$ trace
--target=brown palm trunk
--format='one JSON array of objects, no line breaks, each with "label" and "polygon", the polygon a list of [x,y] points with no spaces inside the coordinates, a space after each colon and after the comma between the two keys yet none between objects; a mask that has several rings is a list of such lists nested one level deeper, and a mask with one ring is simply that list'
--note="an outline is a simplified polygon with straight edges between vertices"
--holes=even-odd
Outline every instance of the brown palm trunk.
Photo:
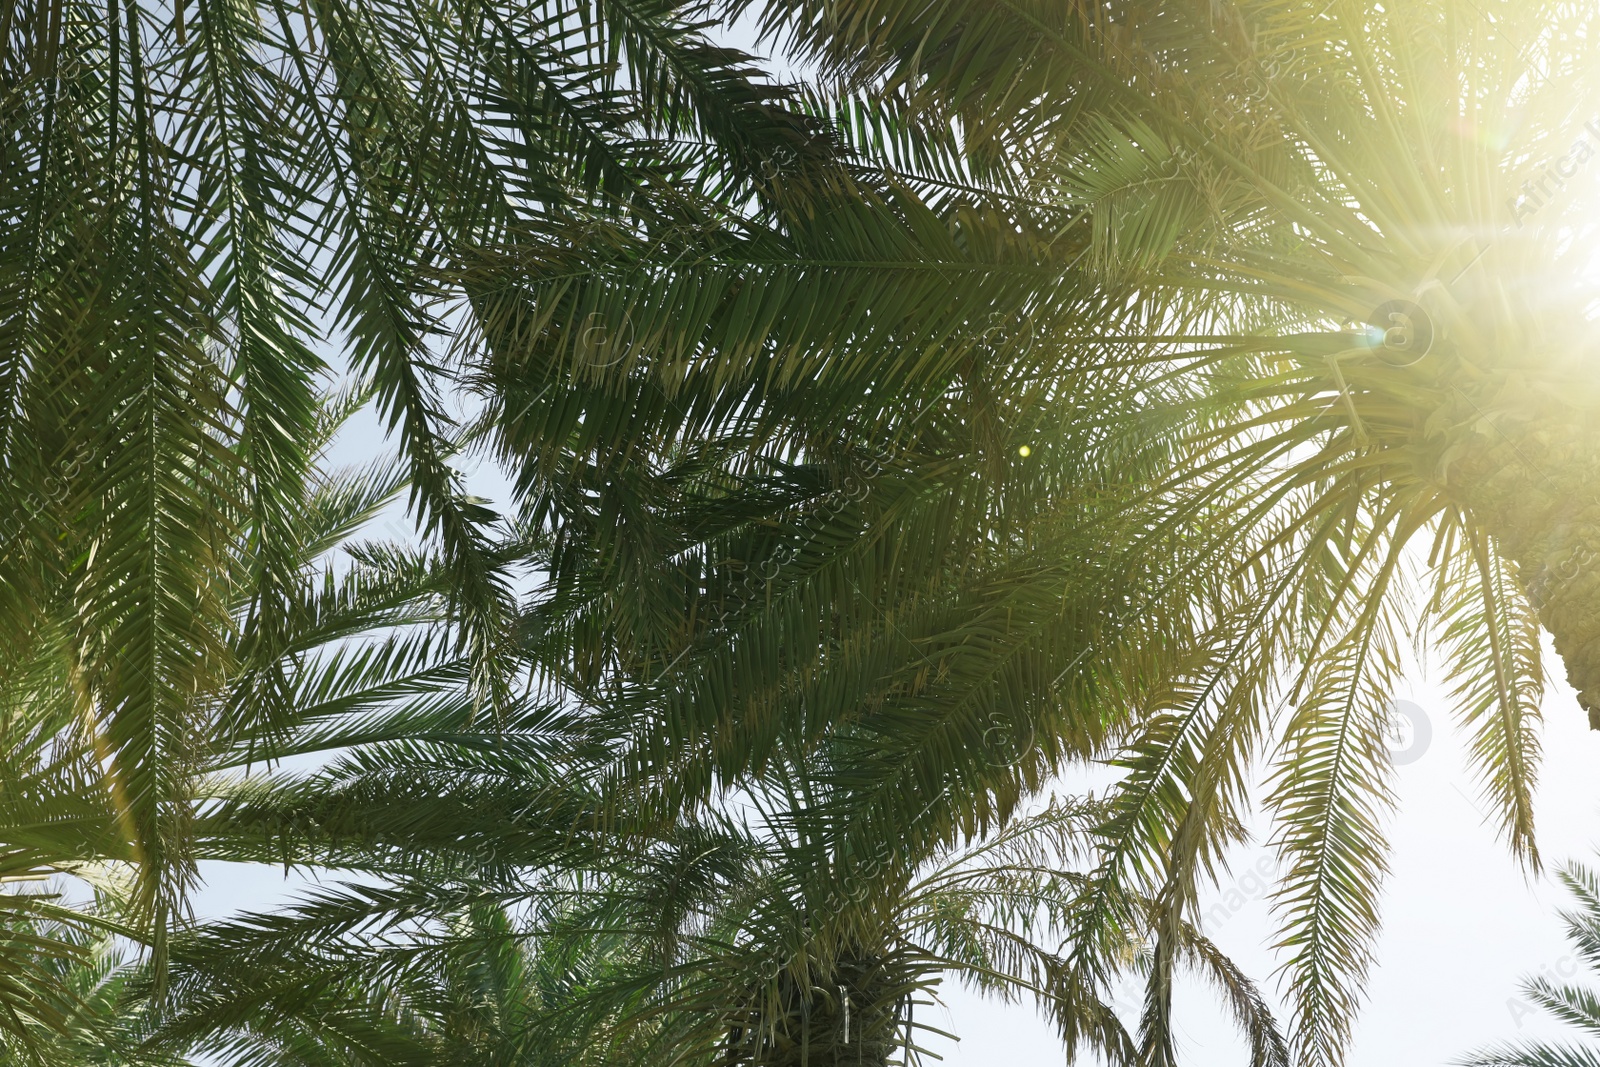
[{"label": "brown palm trunk", "polygon": [[775,1020],[754,1011],[730,1029],[724,1060],[726,1067],[886,1067],[901,1049],[902,1025],[900,1018],[901,992],[898,988],[883,988],[887,976],[876,966],[847,963],[840,968],[843,973],[816,987],[805,997],[793,983],[782,979],[782,1009]]},{"label": "brown palm trunk", "polygon": [[1600,404],[1588,414],[1584,384],[1575,382],[1565,397],[1560,389],[1523,388],[1508,397],[1509,386],[1491,400],[1476,404],[1462,396],[1464,423],[1472,427],[1469,444],[1441,458],[1448,487],[1496,542],[1502,554],[1516,562],[1520,583],[1553,641],[1593,728],[1600,729]]}]

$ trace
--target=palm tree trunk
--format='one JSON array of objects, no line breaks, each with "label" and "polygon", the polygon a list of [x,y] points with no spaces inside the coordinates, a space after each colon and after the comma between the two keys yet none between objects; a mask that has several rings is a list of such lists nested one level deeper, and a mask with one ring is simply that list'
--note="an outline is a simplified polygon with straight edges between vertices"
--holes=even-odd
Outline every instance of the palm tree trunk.
[{"label": "palm tree trunk", "polygon": [[1475,405],[1467,414],[1476,432],[1464,455],[1442,457],[1449,490],[1496,541],[1502,554],[1516,562],[1520,584],[1554,642],[1593,729],[1600,729],[1600,409],[1589,419],[1580,409],[1550,410],[1558,405],[1546,396],[1529,398],[1515,409],[1526,414],[1508,418],[1503,400],[1495,405],[1497,417],[1488,417]]},{"label": "palm tree trunk", "polygon": [[858,985],[830,983],[816,987],[811,997],[802,998],[791,984],[787,990],[785,1010],[776,1024],[753,1013],[746,1024],[730,1027],[724,1063],[727,1067],[887,1067],[900,1048],[899,990],[878,990],[870,980],[865,991]]}]

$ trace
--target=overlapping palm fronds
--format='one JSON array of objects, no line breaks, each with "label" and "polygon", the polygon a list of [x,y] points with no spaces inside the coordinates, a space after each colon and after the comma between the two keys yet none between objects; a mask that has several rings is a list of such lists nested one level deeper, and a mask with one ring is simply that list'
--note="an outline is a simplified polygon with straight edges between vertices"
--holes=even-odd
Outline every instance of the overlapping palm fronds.
[{"label": "overlapping palm fronds", "polygon": [[[1595,473],[1594,390],[1583,274],[1596,140],[1576,102],[1592,98],[1594,12],[1579,4],[1273,4],[911,5],[869,2],[775,3],[753,10],[772,33],[848,90],[846,142],[868,146],[957,233],[988,206],[1012,234],[1041,235],[1033,263],[1074,298],[1044,302],[1036,275],[990,267],[984,300],[1021,320],[991,359],[1000,396],[1039,373],[1068,395],[1084,380],[1140,398],[1152,417],[1108,419],[1102,438],[1142,456],[1161,440],[1166,470],[1131,465],[1129,481],[1145,490],[1123,535],[1161,559],[1179,542],[1190,548],[1167,579],[1190,589],[1201,624],[1168,650],[1168,692],[1133,696],[1141,716],[1097,885],[1158,895],[1182,914],[1239,830],[1253,775],[1266,762],[1287,875],[1277,898],[1296,1013],[1296,1053],[1308,1064],[1339,1061],[1378,928],[1389,767],[1379,741],[1406,639],[1442,651],[1478,770],[1512,850],[1536,867],[1531,800],[1538,762],[1539,623],[1549,628],[1584,702],[1595,647],[1589,484]],[[828,416],[899,442],[923,416],[919,388],[952,389],[936,357],[899,376],[897,361],[918,358],[920,333],[872,366],[884,376],[831,402]],[[759,400],[739,401],[752,437],[781,422],[784,350],[759,365]],[[1098,964],[1092,945],[1123,918],[1110,906],[1088,909],[1076,944],[1087,973]],[[853,365],[826,364],[814,376],[821,384]]]},{"label": "overlapping palm fronds", "polygon": [[[514,674],[510,596],[489,513],[466,495],[450,463],[459,432],[443,409],[471,358],[449,341],[456,316],[472,311],[459,266],[505,249],[567,262],[577,228],[592,218],[635,229],[679,204],[746,196],[771,145],[796,141],[797,119],[741,54],[708,44],[691,16],[667,4],[605,4],[582,16],[559,5],[183,3],[87,5],[61,0],[8,5],[0,20],[0,448],[5,470],[5,660],[26,664],[60,644],[135,838],[152,930],[161,928],[186,879],[180,798],[189,774],[194,692],[215,690],[245,646],[283,647],[300,580],[297,539],[317,434],[319,381],[330,342],[345,347],[336,360],[370,379],[380,412],[403,446],[414,513],[440,545],[484,713],[505,713]],[[284,680],[264,675],[257,710],[272,712]],[[232,573],[234,550],[248,545],[247,575]],[[246,582],[249,609],[238,615],[238,581]]]},{"label": "overlapping palm fronds", "polygon": [[[402,777],[431,773],[442,753],[379,778],[370,764],[323,773],[361,787],[318,815],[291,791],[261,797],[249,820],[264,828],[275,824],[313,857],[369,856],[364,869],[382,883],[326,890],[289,912],[215,925],[175,948],[173,1015],[151,1035],[156,1047],[197,1047],[241,1063],[432,1062],[443,1055],[513,1062],[621,1063],[639,1057],[691,1063],[806,1064],[844,1056],[875,1064],[906,1061],[928,1027],[914,1013],[943,979],[960,978],[1007,997],[1033,997],[1048,1014],[1099,1021],[1091,1040],[1111,1063],[1140,1063],[1140,1043],[1109,1002],[1109,988],[1076,986],[1059,946],[1085,882],[1069,857],[1084,855],[1099,814],[1093,801],[1062,802],[971,848],[944,851],[922,865],[898,842],[887,842],[862,864],[839,859],[826,777],[793,765],[728,809],[655,834],[615,837],[582,817],[557,825],[523,816],[487,850],[485,829],[507,823],[506,761],[459,749],[436,814],[408,819],[395,811]],[[1233,1003],[1259,1065],[1286,1063],[1287,1050],[1258,991],[1191,927],[1179,923],[1173,955],[1215,981]],[[1117,972],[1146,968],[1157,915],[1155,901],[1134,901]],[[386,842],[417,839],[413,821],[468,831],[436,845],[431,866],[415,855],[374,863]],[[545,789],[594,810],[572,783]]]},{"label": "overlapping palm fronds", "polygon": [[[782,0],[749,12],[821,77],[791,93],[704,36],[706,9],[653,3],[84,5],[38,0],[0,11],[0,628],[5,725],[3,860],[21,876],[121,863],[139,874],[125,916],[155,946],[152,990],[197,857],[338,867],[375,882],[183,942],[166,1042],[201,1040],[242,1063],[421,1062],[466,1055],[803,1059],[854,1026],[884,1059],[927,976],[951,968],[1040,995],[1068,1038],[1129,1062],[1170,1063],[1171,976],[1186,958],[1218,979],[1245,1022],[1258,1064],[1284,1060],[1254,992],[1190,926],[1198,897],[1242,832],[1263,769],[1287,872],[1278,899],[1299,1062],[1340,1061],[1377,933],[1390,772],[1379,738],[1407,638],[1443,653],[1479,773],[1512,849],[1534,866],[1541,622],[1592,714],[1600,716],[1600,509],[1585,298],[1572,287],[1591,228],[1568,185],[1592,183],[1576,102],[1593,97],[1593,13],[1556,0],[1164,4]],[[1005,828],[1049,776],[1110,756],[1125,770],[1081,866],[927,868]],[[315,456],[336,418],[317,393],[326,339],[342,343],[403,453],[403,473],[324,482]],[[431,547],[365,546],[335,569],[323,555],[405,485]],[[471,439],[517,475],[511,528],[466,492],[450,457]],[[1135,1034],[1104,1003],[1135,939],[1150,993]],[[1041,899],[1067,941],[1046,953],[1022,916]],[[532,561],[546,581],[528,605],[513,603],[509,568]],[[51,1001],[16,994],[14,1028],[51,1023]],[[481,421],[460,428],[444,412],[467,390],[485,400]],[[296,777],[250,773],[290,758],[326,764]]]},{"label": "overlapping palm fronds", "polygon": [[42,945],[70,947],[70,953],[40,952],[41,969],[30,978],[35,997],[53,993],[60,998],[48,1015],[8,1013],[4,1037],[0,1037],[0,1062],[9,1067],[34,1067],[40,1063],[69,1067],[190,1067],[187,1058],[139,1048],[139,1038],[151,1009],[140,967],[109,930],[89,928],[82,913],[64,913],[55,920],[26,919],[10,921],[5,935],[9,942],[36,948]]},{"label": "overlapping palm fronds", "polygon": [[[259,763],[315,751],[322,744],[348,744],[355,733],[409,732],[428,715],[471,719],[467,660],[447,626],[449,589],[437,559],[384,546],[350,543],[348,534],[403,490],[401,478],[360,471],[308,475],[284,558],[294,560],[294,581],[283,586],[270,637],[249,622],[260,606],[250,571],[258,559],[247,536],[232,540],[219,564],[228,594],[219,677],[186,693],[181,715],[186,725],[163,760],[165,773],[177,776],[157,809],[169,830],[170,862],[154,869],[138,821],[139,807],[117,769],[116,752],[86,699],[73,643],[72,598],[61,594],[35,624],[30,659],[8,663],[3,686],[4,743],[0,753],[0,879],[20,890],[0,896],[0,909],[18,928],[7,935],[0,977],[8,991],[3,1028],[21,1042],[34,1030],[63,1030],[83,1007],[63,980],[87,965],[86,937],[113,933],[142,943],[159,989],[167,934],[185,920],[183,887],[206,848],[194,821],[205,805],[205,782]],[[301,444],[316,450],[348,406],[330,402],[317,434]],[[68,899],[95,892],[94,906],[76,906],[38,887],[76,884]],[[403,698],[412,717],[401,724],[385,723],[381,711]],[[167,914],[150,914],[149,880],[156,879]]]}]

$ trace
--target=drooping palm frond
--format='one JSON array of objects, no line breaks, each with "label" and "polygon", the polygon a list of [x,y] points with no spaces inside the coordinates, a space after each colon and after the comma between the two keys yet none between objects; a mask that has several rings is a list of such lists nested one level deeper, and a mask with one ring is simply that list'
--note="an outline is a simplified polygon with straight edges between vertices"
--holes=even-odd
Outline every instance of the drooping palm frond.
[{"label": "drooping palm frond", "polygon": [[[826,146],[741,54],[709,45],[691,14],[666,4],[607,4],[581,19],[561,5],[493,7],[453,4],[89,5],[43,0],[9,7],[0,22],[0,450],[6,476],[6,659],[30,660],[36,618],[62,619],[62,590],[70,590],[72,669],[148,874],[143,905],[157,930],[188,879],[180,799],[195,771],[193,692],[214,691],[247,647],[282,648],[300,585],[302,508],[310,505],[325,351],[363,376],[403,452],[414,512],[440,545],[479,703],[505,712],[516,672],[510,589],[489,510],[467,496],[450,460],[459,439],[443,400],[466,389],[470,354],[449,339],[474,306],[460,266],[510,249],[560,262],[589,220],[634,229],[679,207],[749,199],[761,164],[777,145]],[[285,680],[258,675],[251,714],[281,713]]]},{"label": "drooping palm frond", "polygon": [[[5,980],[21,983],[2,1028],[22,1039],[33,1024],[61,1027],[81,1006],[48,965],[52,959],[79,960],[85,952],[71,936],[108,928],[147,947],[152,978],[159,989],[168,930],[182,920],[184,882],[206,845],[194,821],[204,805],[204,782],[233,768],[357,742],[371,734],[405,734],[431,715],[470,721],[473,703],[464,686],[470,670],[447,624],[449,589],[435,558],[379,545],[353,545],[348,533],[404,488],[392,477],[353,486],[348,478],[311,473],[306,477],[291,539],[278,547],[295,562],[292,581],[282,586],[270,609],[276,618],[269,633],[248,622],[262,608],[253,574],[258,549],[248,534],[219,544],[217,560],[205,561],[225,595],[221,625],[205,639],[221,641],[208,683],[185,682],[165,752],[150,762],[171,780],[133,796],[119,768],[116,743],[84,678],[73,597],[63,592],[34,625],[25,658],[8,661],[0,687],[4,742],[0,749],[0,876],[9,883],[51,878],[95,887],[99,903],[87,910],[28,894],[7,894],[6,913],[43,931],[9,938]],[[170,858],[152,857],[140,813],[152,789]],[[319,418],[329,417],[328,430],[348,413],[349,405],[318,400]],[[383,710],[410,700],[412,719],[387,722]],[[148,641],[151,630],[130,617],[117,624]],[[222,502],[216,514],[232,517],[235,505]],[[349,552],[344,560],[328,555],[336,546]],[[190,617],[183,626],[213,625]]]}]

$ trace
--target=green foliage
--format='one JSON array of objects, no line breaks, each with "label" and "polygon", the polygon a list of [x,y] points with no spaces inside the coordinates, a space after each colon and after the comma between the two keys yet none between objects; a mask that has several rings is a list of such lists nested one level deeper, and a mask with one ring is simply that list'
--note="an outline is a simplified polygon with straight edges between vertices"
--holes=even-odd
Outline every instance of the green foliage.
[{"label": "green foliage", "polygon": [[[1557,873],[1557,877],[1577,899],[1578,908],[1562,912],[1568,938],[1578,958],[1590,971],[1600,967],[1600,881],[1592,870],[1580,863],[1567,863]],[[1600,1062],[1600,1054],[1593,1045],[1564,1044],[1526,1041],[1493,1045],[1458,1061],[1473,1067],[1575,1067]],[[1600,1036],[1600,1000],[1592,990],[1583,986],[1558,982],[1542,976],[1524,980],[1521,991],[1531,1004],[1591,1037]]]},{"label": "green foliage", "polygon": [[36,996],[52,990],[59,999],[50,1013],[8,1011],[5,1037],[0,1038],[0,1062],[9,1067],[34,1067],[40,1063],[68,1067],[190,1067],[187,1059],[138,1048],[138,1035],[150,1012],[150,1003],[141,986],[140,969],[117,944],[110,932],[87,930],[80,915],[64,920],[21,920],[10,923],[5,935],[11,943],[67,947],[71,954],[49,951],[38,954],[43,964],[31,978]]},{"label": "green foliage", "polygon": [[[136,1028],[152,1055],[199,1046],[239,1064],[801,1062],[836,1051],[852,1014],[858,1052],[882,1060],[914,1039],[911,1006],[943,974],[1039,1000],[1067,1041],[1123,1063],[1172,1064],[1172,977],[1187,963],[1217,983],[1260,1063],[1341,1061],[1377,936],[1392,771],[1380,739],[1406,642],[1440,653],[1484,791],[1514,852],[1533,868],[1541,622],[1600,718],[1600,512],[1584,296],[1548,278],[1581,258],[1593,221],[1520,183],[1578,135],[1572,101],[1593,98],[1592,11],[1552,2],[1034,3],[775,0],[762,6],[413,0],[85,5],[31,0],[0,13],[0,880],[93,874],[104,888],[92,912],[11,895],[0,976],[0,1030],[65,1035],[89,929],[116,928],[149,946]],[[1242,836],[1262,778],[1286,875],[1275,898],[1295,1020],[1285,1045],[1253,987],[1194,929],[1198,901]],[[288,911],[191,930],[183,911],[201,859],[277,864],[349,877]],[[815,77],[789,89],[708,37],[709,19],[746,11]],[[393,438],[398,464],[331,476],[324,448],[349,415],[370,406]],[[1107,798],[1023,817],[1046,783],[1100,761],[1123,773]],[[1421,309],[1437,334],[1427,354],[1396,351],[1368,316],[1396,299]],[[468,492],[455,457],[475,448],[514,477],[504,518]],[[423,547],[348,540],[401,492]],[[1145,1011],[1131,1029],[1107,1004],[1130,966],[1147,980]],[[330,398],[325,352],[356,384]]]},{"label": "green foliage", "polygon": [[[1170,451],[1153,477],[1133,469],[1138,521],[1123,528],[1141,553],[1173,561],[1163,578],[1187,590],[1190,634],[1160,659],[1160,684],[1119,694],[1137,708],[1096,883],[1109,896],[1084,912],[1073,942],[1085,974],[1097,967],[1096,945],[1124,921],[1108,894],[1122,888],[1159,896],[1182,915],[1236,836],[1262,763],[1286,874],[1277,894],[1298,1060],[1323,1064],[1340,1060],[1377,933],[1390,772],[1379,738],[1406,639],[1441,652],[1483,785],[1513,851],[1537,868],[1530,802],[1538,764],[1539,622],[1550,628],[1579,693],[1587,693],[1596,646],[1584,486],[1592,475],[1594,394],[1584,362],[1587,296],[1575,285],[1594,224],[1579,190],[1521,185],[1542,160],[1572,171],[1573,142],[1587,135],[1573,102],[1593,98],[1592,10],[1572,4],[1145,4],[934,4],[865,1],[768,4],[756,13],[795,51],[920,134],[901,143],[951,147],[960,164],[905,168],[941,196],[950,179],[1004,196],[1013,229],[1052,213],[1099,310],[1135,293],[1141,321],[1037,320],[1063,392],[1078,378],[1125,385],[1158,414],[1145,425],[1112,422],[1112,434],[1159,433]],[[1431,353],[1398,352],[1364,325],[1376,308],[1399,299],[1421,308],[1437,333]],[[1113,661],[1122,650],[1097,644],[1094,656]],[[1159,627],[1174,610],[1151,605]]]}]

